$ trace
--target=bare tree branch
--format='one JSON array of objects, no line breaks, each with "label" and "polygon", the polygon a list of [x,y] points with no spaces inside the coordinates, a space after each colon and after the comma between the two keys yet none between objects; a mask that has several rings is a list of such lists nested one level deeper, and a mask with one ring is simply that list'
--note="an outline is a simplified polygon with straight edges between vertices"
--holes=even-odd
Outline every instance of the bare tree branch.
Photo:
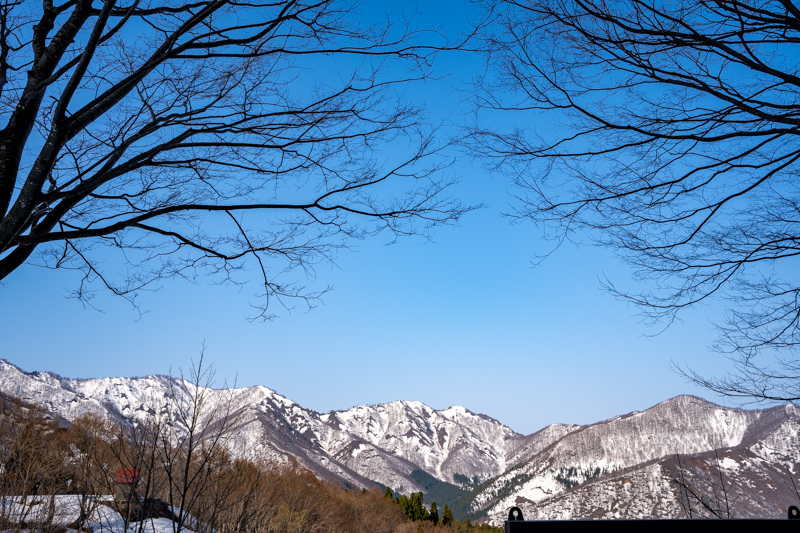
[{"label": "bare tree branch", "polygon": [[558,244],[578,231],[619,252],[649,289],[637,294],[608,283],[608,290],[637,304],[651,321],[670,324],[682,310],[712,298],[726,301],[729,311],[716,348],[731,355],[739,368],[739,376],[713,381],[687,372],[695,381],[724,393],[765,399],[800,400],[797,353],[800,343],[800,303],[798,299],[797,258],[800,253],[800,147],[800,81],[796,46],[800,41],[800,12],[792,1],[726,2],[683,0],[609,2],[601,0],[510,0],[497,2],[502,24],[485,36],[500,77],[485,80],[476,96],[479,110],[508,111],[531,122],[508,132],[475,127],[471,143],[489,166],[508,172],[518,184],[517,217],[534,221]]},{"label": "bare tree branch", "polygon": [[[448,161],[423,119],[421,109],[395,96],[400,85],[428,78],[434,53],[465,47],[467,40],[452,42],[434,31],[358,21],[356,6],[345,0],[208,0],[184,3],[167,0],[74,0],[55,5],[48,0],[40,4],[0,0],[0,238],[0,281],[26,263],[83,270],[85,279],[75,295],[87,302],[97,285],[135,302],[137,292],[167,277],[210,276],[214,281],[242,283],[253,264],[265,290],[259,315],[265,316],[269,297],[312,299],[320,293],[281,280],[281,275],[297,269],[312,277],[315,263],[330,259],[351,240],[387,231],[397,235],[426,234],[436,225],[453,223],[468,209],[446,196],[450,182],[440,176]],[[110,256],[118,266],[104,266]]]}]

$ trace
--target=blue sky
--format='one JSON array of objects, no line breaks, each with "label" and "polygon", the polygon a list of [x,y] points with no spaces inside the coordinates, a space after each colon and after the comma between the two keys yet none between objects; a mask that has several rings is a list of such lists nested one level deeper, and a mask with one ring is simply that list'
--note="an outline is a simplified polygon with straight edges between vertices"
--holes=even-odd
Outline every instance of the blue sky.
[{"label": "blue sky", "polygon": [[[64,297],[78,285],[75,273],[24,266],[0,285],[0,333],[4,340],[1,356],[27,371],[48,370],[69,377],[139,376],[188,368],[205,342],[207,359],[217,368],[217,385],[265,385],[308,408],[323,411],[399,399],[419,400],[439,409],[458,404],[493,417],[525,434],[554,422],[589,423],[634,410],[640,410],[678,394],[696,394],[718,402],[724,401],[690,384],[670,368],[673,363],[689,366],[707,375],[727,370],[725,359],[707,349],[715,337],[711,321],[721,316],[715,302],[683,314],[683,320],[661,333],[644,325],[634,308],[599,289],[604,275],[620,285],[636,287],[629,270],[606,249],[568,242],[535,268],[532,260],[546,248],[532,224],[514,223],[502,214],[511,210],[513,190],[503,175],[493,175],[463,152],[452,152],[460,159],[446,172],[461,179],[453,193],[468,203],[486,203],[488,207],[465,215],[459,227],[440,228],[431,242],[414,236],[386,246],[387,235],[354,243],[354,250],[341,252],[334,263],[319,265],[313,288],[333,287],[315,310],[283,312],[272,322],[247,322],[255,286],[233,287],[167,281],[158,291],[142,293],[142,318],[123,301],[102,294],[94,301],[100,312]],[[452,74],[442,80],[408,88],[405,96],[426,102],[433,120],[449,123],[442,135],[457,131],[454,125],[468,119],[461,92],[477,63],[455,54],[439,60],[436,67]],[[446,13],[461,13],[464,3],[451,0],[419,15],[422,21],[440,21]]]}]

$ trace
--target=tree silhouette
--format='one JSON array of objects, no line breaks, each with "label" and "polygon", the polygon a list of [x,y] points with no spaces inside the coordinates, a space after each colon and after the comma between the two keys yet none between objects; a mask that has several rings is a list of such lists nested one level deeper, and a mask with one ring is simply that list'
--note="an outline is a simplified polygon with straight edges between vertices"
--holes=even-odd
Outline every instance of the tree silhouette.
[{"label": "tree silhouette", "polygon": [[800,108],[797,43],[800,38],[800,8],[790,0],[718,2],[704,0],[626,1],[508,1],[500,3],[501,27],[487,38],[502,76],[486,82],[478,100],[483,109],[509,111],[535,125],[510,131],[474,130],[475,145],[487,162],[512,174],[518,186],[518,217],[533,220],[556,244],[580,232],[617,251],[648,286],[640,293],[608,284],[609,290],[634,302],[655,322],[670,324],[681,310],[715,297],[725,300],[728,312],[716,348],[732,355],[740,372],[723,380],[694,379],[725,394],[790,401],[800,398],[796,352],[800,341],[800,283],[796,277],[800,234],[799,144]]},{"label": "tree silhouette", "polygon": [[396,235],[425,234],[435,225],[456,221],[466,208],[446,197],[448,182],[439,175],[444,162],[418,107],[398,98],[398,85],[427,77],[433,53],[449,46],[439,34],[361,20],[353,3],[338,0],[302,1],[201,0],[190,2],[147,0],[45,0],[39,3],[3,0],[0,7],[0,281],[27,262],[54,268],[75,268],[84,274],[75,296],[88,302],[95,290],[105,288],[134,302],[138,291],[166,278],[209,276],[213,282],[245,283],[248,268],[258,273],[262,290],[261,316],[265,316],[269,297],[310,299],[321,294],[280,275],[300,271],[313,278],[315,264],[328,259],[351,240],[386,230]]}]

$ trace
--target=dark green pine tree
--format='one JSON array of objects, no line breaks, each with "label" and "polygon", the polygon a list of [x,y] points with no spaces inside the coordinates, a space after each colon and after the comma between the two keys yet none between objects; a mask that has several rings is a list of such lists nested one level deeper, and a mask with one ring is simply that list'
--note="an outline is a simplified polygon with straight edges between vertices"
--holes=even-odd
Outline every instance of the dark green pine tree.
[{"label": "dark green pine tree", "polygon": [[446,526],[450,525],[453,521],[453,517],[452,512],[447,503],[446,502],[443,509],[442,520],[442,526]]},{"label": "dark green pine tree", "polygon": [[413,521],[421,521],[426,519],[428,514],[423,502],[423,495],[422,491],[417,493],[412,493],[410,499],[410,514],[409,518]]},{"label": "dark green pine tree", "polygon": [[431,522],[435,525],[437,525],[439,521],[438,509],[437,505],[435,501],[433,501],[430,508],[429,517],[428,517]]},{"label": "dark green pine tree", "polygon": [[389,500],[392,500],[393,498],[392,490],[387,486],[385,489],[384,494],[385,498]]},{"label": "dark green pine tree", "polygon": [[404,494],[402,494],[397,501],[396,499],[398,505],[402,511],[404,516],[409,519],[411,519],[411,515],[410,502],[407,496]]}]

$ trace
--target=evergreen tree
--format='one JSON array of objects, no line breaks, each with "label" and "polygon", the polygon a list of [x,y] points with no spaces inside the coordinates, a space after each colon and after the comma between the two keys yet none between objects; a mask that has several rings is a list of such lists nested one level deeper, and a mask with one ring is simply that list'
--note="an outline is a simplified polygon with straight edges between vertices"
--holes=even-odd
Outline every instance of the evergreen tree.
[{"label": "evergreen tree", "polygon": [[453,521],[453,517],[452,512],[447,503],[444,504],[442,519],[442,526],[446,526],[450,525]]},{"label": "evergreen tree", "polygon": [[417,493],[412,493],[410,499],[408,517],[413,521],[418,521],[425,520],[428,514],[423,502],[423,495],[422,491]]},{"label": "evergreen tree", "polygon": [[410,502],[407,496],[404,494],[400,496],[400,497],[397,503],[401,509],[404,515],[409,519],[413,520],[411,512]]},{"label": "evergreen tree", "polygon": [[[432,504],[430,514],[424,505],[422,492],[417,493],[411,493],[410,496],[402,495],[393,499],[394,503],[398,505],[406,518],[411,521],[419,521],[430,520],[437,524],[439,520],[438,509],[434,501]],[[391,499],[392,494],[388,486],[385,490],[384,495],[387,499]],[[445,506],[446,512],[448,513],[452,522],[452,514],[447,506]]]},{"label": "evergreen tree", "polygon": [[437,525],[439,521],[438,510],[438,509],[437,505],[435,501],[433,501],[430,508],[429,516],[429,520],[435,525]]}]

